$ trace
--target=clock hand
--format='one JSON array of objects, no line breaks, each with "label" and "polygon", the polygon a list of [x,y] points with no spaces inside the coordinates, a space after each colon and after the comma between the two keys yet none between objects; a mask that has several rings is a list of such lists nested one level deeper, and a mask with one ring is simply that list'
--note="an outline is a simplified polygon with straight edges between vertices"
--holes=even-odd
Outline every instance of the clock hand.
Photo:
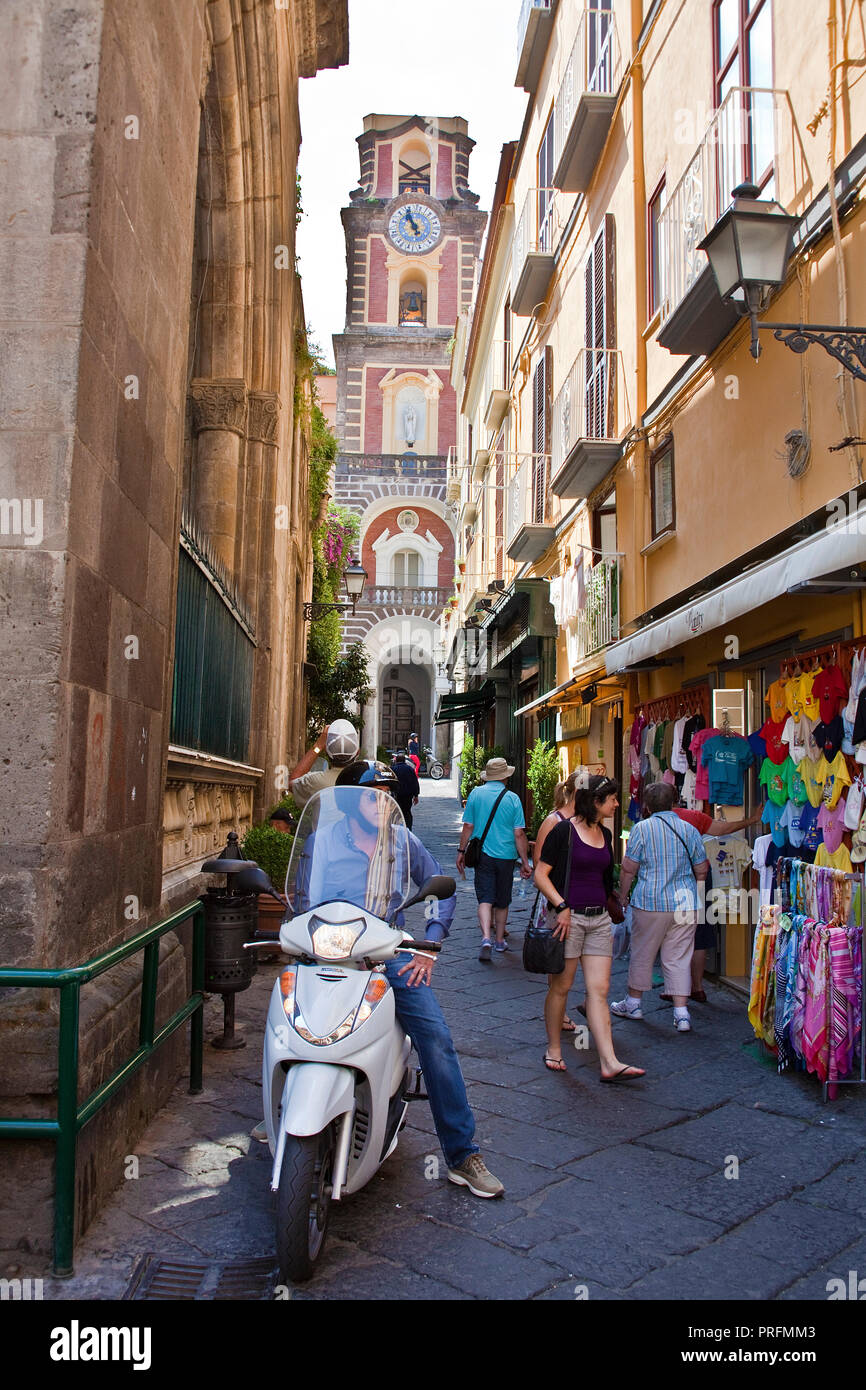
[{"label": "clock hand", "polygon": [[406,220],[411,226],[416,234],[420,232],[417,224],[414,218],[411,214],[407,212]]}]

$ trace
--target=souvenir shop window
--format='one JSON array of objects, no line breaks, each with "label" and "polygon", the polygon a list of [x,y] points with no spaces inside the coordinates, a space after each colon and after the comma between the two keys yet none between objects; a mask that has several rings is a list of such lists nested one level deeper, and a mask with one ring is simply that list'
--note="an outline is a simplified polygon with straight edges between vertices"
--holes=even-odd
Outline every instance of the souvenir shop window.
[{"label": "souvenir shop window", "polygon": [[650,463],[652,519],[652,535],[654,540],[666,531],[675,529],[676,521],[674,459],[673,437],[669,437],[651,454]]}]

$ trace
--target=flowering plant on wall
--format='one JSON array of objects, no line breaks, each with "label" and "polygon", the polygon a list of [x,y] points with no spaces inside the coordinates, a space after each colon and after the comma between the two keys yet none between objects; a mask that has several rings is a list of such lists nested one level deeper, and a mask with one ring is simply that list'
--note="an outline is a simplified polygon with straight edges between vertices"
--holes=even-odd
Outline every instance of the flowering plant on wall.
[{"label": "flowering plant on wall", "polygon": [[323,527],[322,540],[323,554],[335,592],[339,589],[344,571],[351,558],[359,537],[360,529],[360,517],[346,508],[332,502],[328,507]]}]

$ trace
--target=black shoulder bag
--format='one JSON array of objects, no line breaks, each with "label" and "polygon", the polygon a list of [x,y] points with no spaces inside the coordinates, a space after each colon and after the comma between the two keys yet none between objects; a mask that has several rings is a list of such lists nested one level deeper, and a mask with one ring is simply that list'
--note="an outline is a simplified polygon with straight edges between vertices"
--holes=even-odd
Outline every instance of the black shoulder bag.
[{"label": "black shoulder bag", "polygon": [[464,862],[466,867],[475,868],[479,863],[484,841],[499,805],[508,789],[505,785],[497,798],[492,809],[483,833],[481,837],[473,836],[470,840],[464,852]]},{"label": "black shoulder bag", "polygon": [[[532,918],[525,932],[523,948],[523,965],[527,972],[537,974],[558,974],[564,971],[564,940],[554,936],[550,923],[552,909],[549,905],[545,921],[537,921]],[[569,891],[573,846],[572,836],[576,833],[568,821],[569,834],[564,899]]]}]

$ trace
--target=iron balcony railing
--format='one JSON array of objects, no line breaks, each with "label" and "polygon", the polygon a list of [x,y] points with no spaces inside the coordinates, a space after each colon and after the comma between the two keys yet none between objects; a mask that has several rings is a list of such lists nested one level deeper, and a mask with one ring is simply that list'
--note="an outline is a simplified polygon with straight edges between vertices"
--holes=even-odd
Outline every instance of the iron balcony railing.
[{"label": "iron balcony railing", "polygon": [[450,592],[442,588],[426,586],[400,586],[376,585],[366,588],[365,599],[366,603],[375,606],[382,606],[414,608],[423,607],[442,608]]},{"label": "iron balcony railing", "polygon": [[534,255],[553,255],[558,244],[561,230],[559,195],[554,188],[533,188],[528,191],[515,225],[512,258],[512,272],[514,283],[520,279],[527,257]]},{"label": "iron balcony railing", "polygon": [[578,440],[615,441],[631,427],[630,415],[625,389],[625,376],[621,353],[617,349],[584,348],[578,354],[553,404],[552,457],[552,473],[554,477]]},{"label": "iron balcony railing", "polygon": [[550,519],[551,499],[550,489],[551,457],[547,454],[515,455],[516,466],[514,474],[508,486],[506,524],[506,550],[523,526],[543,524]]},{"label": "iron balcony railing", "polygon": [[445,481],[447,455],[386,454],[382,453],[339,453],[334,467],[337,474],[362,473],[389,477],[394,476],[422,477],[426,479]]},{"label": "iron balcony railing", "polygon": [[463,466],[459,453],[459,446],[451,445],[448,451],[446,466],[446,502],[457,502],[461,499]]},{"label": "iron balcony railing", "polygon": [[676,310],[707,265],[707,256],[698,246],[731,202],[732,189],[745,180],[756,183],[766,196],[772,196],[779,146],[779,116],[788,95],[783,91],[765,88],[732,88],[711,118],[704,136],[659,217],[659,262],[661,269],[661,324]]},{"label": "iron balcony railing", "polygon": [[602,649],[618,639],[620,626],[619,611],[619,561],[614,556],[600,560],[585,575],[586,601],[578,620],[578,658],[582,659]]},{"label": "iron balcony railing", "polygon": [[554,129],[554,164],[558,163],[582,95],[589,92],[601,95],[613,95],[617,91],[621,78],[621,56],[612,10],[603,8],[586,8],[581,16],[575,41],[570,54],[555,104]]}]

